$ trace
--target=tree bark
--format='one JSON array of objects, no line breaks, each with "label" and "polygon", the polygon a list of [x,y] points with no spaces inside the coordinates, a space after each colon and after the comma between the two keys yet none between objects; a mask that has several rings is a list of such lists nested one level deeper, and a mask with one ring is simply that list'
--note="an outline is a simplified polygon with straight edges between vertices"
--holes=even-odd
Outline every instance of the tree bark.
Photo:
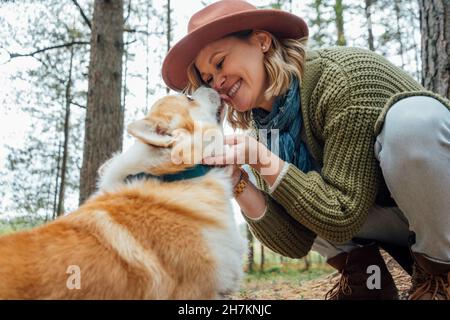
[{"label": "tree bark", "polygon": [[65,190],[67,169],[68,153],[69,134],[70,122],[70,113],[72,80],[72,75],[73,63],[74,51],[72,46],[70,52],[69,72],[68,76],[68,80],[66,85],[65,98],[65,107],[64,128],[64,132],[63,151],[61,169],[61,176],[59,192],[58,200],[57,215],[60,216],[64,214],[64,206]]},{"label": "tree bark", "polygon": [[419,0],[421,28],[422,58],[422,83],[424,87],[445,97],[450,98],[450,0]]},{"label": "tree bark", "polygon": [[121,104],[121,92],[124,20],[123,15],[123,0],[95,0],[94,5],[94,12],[92,22],[91,45],[89,72],[88,96],[86,116],[83,161],[80,178],[80,205],[96,190],[97,171],[101,164],[122,148],[124,113]]},{"label": "tree bark", "polygon": [[247,234],[248,245],[247,260],[247,272],[253,272],[254,270],[254,238],[248,226],[249,225],[246,226]]},{"label": "tree bark", "polygon": [[365,0],[365,8],[364,6],[366,20],[367,22],[368,38],[368,42],[369,48],[371,51],[375,51],[374,40],[372,22],[371,12],[373,0]]}]

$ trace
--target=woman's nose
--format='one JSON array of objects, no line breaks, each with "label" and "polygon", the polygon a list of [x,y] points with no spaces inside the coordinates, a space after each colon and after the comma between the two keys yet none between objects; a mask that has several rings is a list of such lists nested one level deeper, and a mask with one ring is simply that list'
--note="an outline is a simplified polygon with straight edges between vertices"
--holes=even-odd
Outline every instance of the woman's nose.
[{"label": "woman's nose", "polygon": [[217,91],[219,91],[223,89],[226,79],[226,77],[222,76],[218,76],[217,79],[214,79],[213,88],[214,89]]}]

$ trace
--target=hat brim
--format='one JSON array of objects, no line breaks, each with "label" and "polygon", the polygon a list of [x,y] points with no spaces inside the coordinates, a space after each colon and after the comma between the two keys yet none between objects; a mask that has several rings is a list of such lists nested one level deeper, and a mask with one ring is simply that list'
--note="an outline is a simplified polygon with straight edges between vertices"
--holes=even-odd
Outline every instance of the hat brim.
[{"label": "hat brim", "polygon": [[174,45],[167,54],[164,60],[162,68],[162,76],[164,81],[168,87],[176,91],[181,91],[187,86],[187,68],[204,46],[231,33],[251,29],[264,30],[269,32],[279,38],[286,38],[299,39],[308,35],[308,28],[306,22],[301,18],[295,15],[281,10],[258,9],[256,10],[251,10],[223,17],[200,27],[191,32]]}]

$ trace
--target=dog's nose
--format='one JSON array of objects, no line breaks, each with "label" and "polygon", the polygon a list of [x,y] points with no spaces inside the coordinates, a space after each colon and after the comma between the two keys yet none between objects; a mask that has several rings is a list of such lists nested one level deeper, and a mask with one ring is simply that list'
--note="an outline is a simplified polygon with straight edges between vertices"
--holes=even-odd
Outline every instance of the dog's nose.
[{"label": "dog's nose", "polygon": [[220,106],[221,102],[220,96],[218,92],[211,88],[206,87],[202,86],[203,87],[200,87],[194,92],[193,97],[196,98],[205,99],[205,98],[212,104],[216,106]]},{"label": "dog's nose", "polygon": [[221,99],[219,93],[214,90],[210,89],[212,90],[209,93],[209,100],[215,105],[219,106],[221,103]]}]

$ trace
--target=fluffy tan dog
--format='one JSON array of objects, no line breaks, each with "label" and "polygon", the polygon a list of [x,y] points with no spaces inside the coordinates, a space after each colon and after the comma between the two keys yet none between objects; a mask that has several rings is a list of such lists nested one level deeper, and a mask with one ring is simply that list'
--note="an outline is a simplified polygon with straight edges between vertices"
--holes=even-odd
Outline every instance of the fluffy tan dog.
[{"label": "fluffy tan dog", "polygon": [[115,156],[101,168],[98,191],[76,211],[38,228],[0,237],[0,298],[5,299],[210,299],[221,298],[237,289],[242,275],[242,260],[245,247],[234,220],[230,202],[231,190],[228,168],[206,168],[192,163],[198,163],[206,149],[205,132],[221,133],[222,109],[219,96],[211,89],[201,88],[194,93],[193,99],[182,95],[165,97],[156,103],[147,117],[130,125],[127,131],[138,140],[127,152]]}]

